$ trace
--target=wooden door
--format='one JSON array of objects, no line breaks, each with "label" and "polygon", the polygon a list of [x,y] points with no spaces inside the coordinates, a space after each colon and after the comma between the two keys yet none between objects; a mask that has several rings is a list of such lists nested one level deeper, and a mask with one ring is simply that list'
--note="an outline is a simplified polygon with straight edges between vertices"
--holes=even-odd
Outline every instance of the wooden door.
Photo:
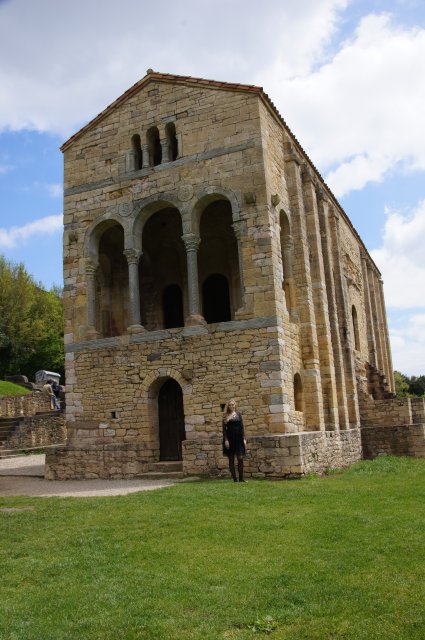
[{"label": "wooden door", "polygon": [[160,450],[160,460],[165,461],[178,460],[182,460],[182,448],[181,444],[185,437],[183,399],[181,387],[175,380],[171,379],[164,383],[159,392],[158,399],[159,428]]}]

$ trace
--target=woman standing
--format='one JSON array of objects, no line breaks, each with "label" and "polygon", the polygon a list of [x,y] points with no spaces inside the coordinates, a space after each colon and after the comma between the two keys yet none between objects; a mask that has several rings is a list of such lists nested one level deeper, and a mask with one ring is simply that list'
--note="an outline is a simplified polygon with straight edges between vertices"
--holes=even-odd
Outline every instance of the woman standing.
[{"label": "woman standing", "polygon": [[236,407],[236,403],[234,399],[230,399],[226,405],[223,417],[223,454],[229,457],[229,469],[234,482],[237,482],[235,467],[235,456],[237,457],[238,463],[238,468],[239,482],[245,482],[243,475],[243,458],[246,452],[246,444],[243,421],[241,414]]}]

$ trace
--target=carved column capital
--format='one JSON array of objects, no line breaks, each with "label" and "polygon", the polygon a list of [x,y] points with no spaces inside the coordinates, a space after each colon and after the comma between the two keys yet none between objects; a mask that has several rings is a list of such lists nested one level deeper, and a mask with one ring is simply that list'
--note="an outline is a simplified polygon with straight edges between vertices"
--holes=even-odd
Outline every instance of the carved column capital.
[{"label": "carved column capital", "polygon": [[183,234],[182,239],[183,241],[187,252],[197,252],[199,247],[200,242],[201,240],[199,236],[193,233]]},{"label": "carved column capital", "polygon": [[306,183],[311,183],[315,188],[316,186],[316,179],[312,170],[309,165],[305,164],[303,164],[301,170],[301,177],[303,182]]},{"label": "carved column capital", "polygon": [[139,252],[133,248],[129,248],[124,250],[123,253],[125,256],[129,265],[132,264],[138,264],[140,256],[140,252]]},{"label": "carved column capital", "polygon": [[240,240],[245,234],[244,224],[243,221],[237,221],[239,222],[235,222],[231,225],[237,240]]},{"label": "carved column capital", "polygon": [[88,276],[94,276],[98,267],[98,262],[91,258],[86,258],[85,261],[84,266],[85,274]]}]

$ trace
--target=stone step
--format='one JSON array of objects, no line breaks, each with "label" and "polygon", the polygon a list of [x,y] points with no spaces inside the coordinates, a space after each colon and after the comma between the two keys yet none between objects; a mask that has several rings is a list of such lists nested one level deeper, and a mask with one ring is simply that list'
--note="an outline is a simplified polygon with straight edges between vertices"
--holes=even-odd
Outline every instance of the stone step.
[{"label": "stone step", "polygon": [[165,479],[163,480],[172,479],[182,479],[184,476],[182,471],[173,471],[167,472],[151,471],[137,475],[137,478],[144,479],[157,480]]},{"label": "stone step", "polygon": [[182,461],[161,461],[159,462],[153,463],[149,465],[149,470],[152,472],[166,473],[175,472],[181,472],[183,469],[183,465]]}]

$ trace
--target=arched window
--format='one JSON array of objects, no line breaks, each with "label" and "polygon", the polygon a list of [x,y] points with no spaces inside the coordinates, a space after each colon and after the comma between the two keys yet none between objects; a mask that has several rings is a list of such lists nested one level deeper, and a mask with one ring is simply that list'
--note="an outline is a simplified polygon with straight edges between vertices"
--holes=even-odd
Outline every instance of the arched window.
[{"label": "arched window", "polygon": [[293,382],[294,388],[294,398],[295,410],[302,412],[304,408],[303,390],[302,381],[299,373],[295,373]]},{"label": "arched window", "polygon": [[229,288],[228,282],[225,276],[221,274],[213,274],[204,281],[202,293],[203,295],[203,314],[206,321],[209,324],[220,322],[226,322],[231,320]]},{"label": "arched window", "polygon": [[169,160],[172,161],[176,160],[178,156],[178,141],[177,141],[175,125],[172,121],[166,125],[165,130],[169,148]]},{"label": "arched window", "polygon": [[355,350],[360,350],[359,337],[358,321],[357,312],[355,307],[353,304],[352,309],[352,320],[353,328],[354,342],[354,346]]},{"label": "arched window", "polygon": [[142,167],[142,158],[141,139],[139,133],[132,136],[131,142],[134,160],[134,170],[140,170]]},{"label": "arched window", "polygon": [[183,309],[183,304],[182,291],[179,285],[175,284],[170,284],[164,288],[162,299],[163,305],[164,329],[180,327],[184,326]]},{"label": "arched window", "polygon": [[160,143],[160,139],[159,132],[157,127],[151,127],[147,132],[147,141],[149,152],[149,162],[150,166],[156,166],[162,163],[162,148]]}]

